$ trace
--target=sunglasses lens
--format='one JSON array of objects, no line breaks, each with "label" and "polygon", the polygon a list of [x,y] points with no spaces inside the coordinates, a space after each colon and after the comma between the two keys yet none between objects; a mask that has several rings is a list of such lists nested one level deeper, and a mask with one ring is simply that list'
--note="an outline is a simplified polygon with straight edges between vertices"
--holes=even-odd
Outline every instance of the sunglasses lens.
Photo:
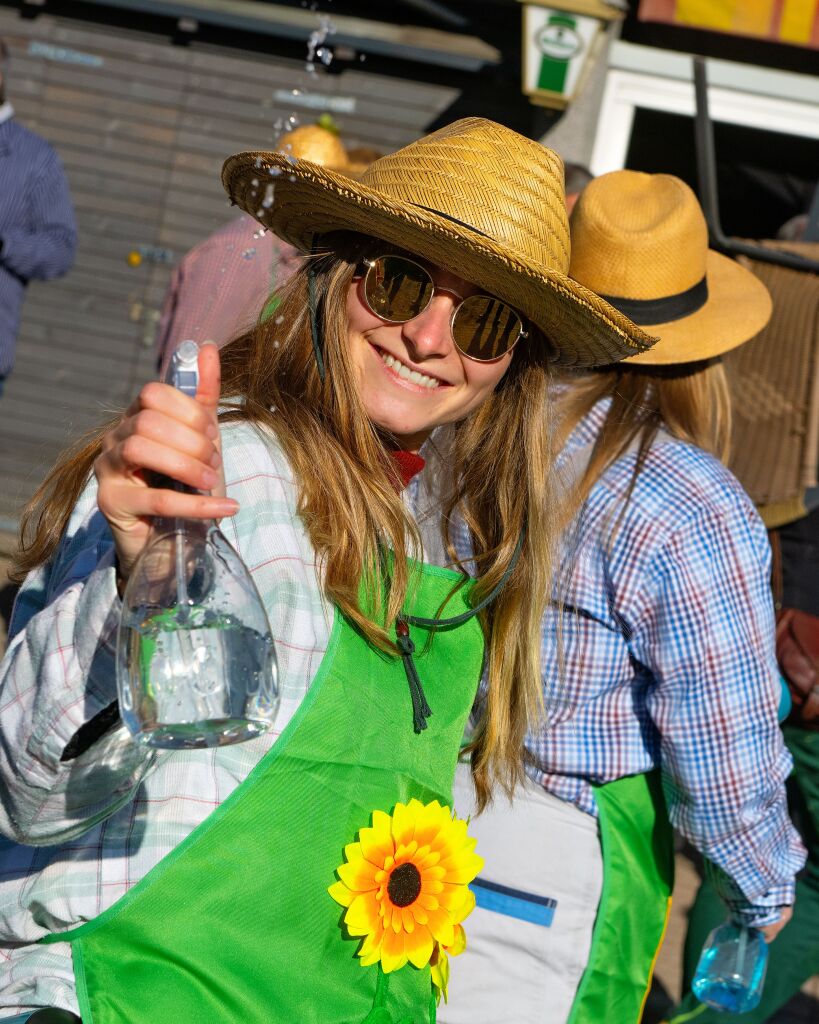
[{"label": "sunglasses lens", "polygon": [[510,350],[521,336],[522,324],[517,314],[506,304],[489,296],[475,295],[465,299],[457,309],[452,329],[454,341],[462,353],[475,360],[488,361],[498,358]]},{"label": "sunglasses lens", "polygon": [[372,312],[386,320],[398,323],[406,322],[423,312],[431,300],[433,293],[433,283],[428,273],[420,266],[401,257],[385,256],[374,261],[365,277],[365,295]]}]

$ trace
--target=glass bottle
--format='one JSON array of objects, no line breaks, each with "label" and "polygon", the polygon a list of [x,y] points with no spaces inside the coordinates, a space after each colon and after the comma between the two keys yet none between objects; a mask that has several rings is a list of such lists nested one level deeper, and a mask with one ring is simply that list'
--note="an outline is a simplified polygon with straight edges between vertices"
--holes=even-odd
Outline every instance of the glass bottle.
[{"label": "glass bottle", "polygon": [[703,947],[692,984],[694,995],[702,1002],[715,1009],[736,1013],[745,1013],[755,1008],[761,999],[768,959],[768,946],[761,931],[729,920],[713,930],[708,937]]},{"label": "glass bottle", "polygon": [[[138,742],[154,747],[178,749],[216,746],[244,741],[264,733],[274,722],[279,702],[276,652],[264,605],[246,566],[213,521],[159,518],[154,521],[153,534],[133,568],[124,590],[116,656],[120,711],[124,722]],[[198,345],[185,340],[173,355],[165,381],[195,397],[198,381]],[[159,485],[192,491],[179,483],[163,479]]]}]

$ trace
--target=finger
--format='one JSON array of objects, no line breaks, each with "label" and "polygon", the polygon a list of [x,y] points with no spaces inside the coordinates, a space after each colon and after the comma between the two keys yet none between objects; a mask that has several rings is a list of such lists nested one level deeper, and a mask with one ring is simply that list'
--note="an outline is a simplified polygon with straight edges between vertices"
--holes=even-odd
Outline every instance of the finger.
[{"label": "finger", "polygon": [[113,484],[106,489],[104,515],[118,520],[123,517],[138,519],[148,519],[156,517],[194,519],[219,519],[235,515],[240,506],[234,499],[196,494],[189,494],[161,488],[133,488],[125,484]]},{"label": "finger", "polygon": [[173,386],[157,382],[150,382],[141,389],[138,398],[139,410],[152,410],[163,414],[182,423],[189,428],[204,434],[213,433],[214,412],[205,407],[195,399],[185,395]]},{"label": "finger", "polygon": [[165,444],[137,434],[132,434],[105,456],[114,472],[130,475],[138,471],[147,471],[160,474],[197,489],[209,491],[216,486],[220,478],[216,468]]},{"label": "finger", "polygon": [[151,409],[140,411],[115,431],[116,438],[123,443],[129,436],[139,436],[166,446],[216,469],[221,466],[221,458],[213,441],[209,436],[194,430],[179,421],[157,411]]}]

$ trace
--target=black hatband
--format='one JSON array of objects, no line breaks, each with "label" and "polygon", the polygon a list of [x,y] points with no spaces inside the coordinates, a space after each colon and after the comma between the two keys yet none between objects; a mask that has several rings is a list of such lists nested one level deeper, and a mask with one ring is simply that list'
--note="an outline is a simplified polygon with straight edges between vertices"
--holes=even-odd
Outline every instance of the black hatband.
[{"label": "black hatband", "polygon": [[706,278],[704,277],[688,290],[670,296],[653,299],[641,300],[605,295],[599,296],[620,311],[637,325],[654,325],[678,320],[690,315],[704,306],[708,299],[708,288]]}]

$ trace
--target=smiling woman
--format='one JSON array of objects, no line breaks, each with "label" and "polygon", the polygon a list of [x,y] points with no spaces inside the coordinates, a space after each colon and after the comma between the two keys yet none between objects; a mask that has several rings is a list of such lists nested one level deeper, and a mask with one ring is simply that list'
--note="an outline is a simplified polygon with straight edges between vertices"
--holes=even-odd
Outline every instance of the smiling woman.
[{"label": "smiling woman", "polygon": [[[370,420],[408,451],[419,448],[435,427],[459,421],[488,396],[504,376],[511,360],[511,349],[523,330],[516,314],[498,300],[483,295],[468,282],[440,268],[426,268],[403,257],[393,256],[367,261],[365,274],[354,277],[348,295],[348,318],[350,350],[362,403]],[[482,334],[493,342],[493,358],[478,356]],[[482,304],[481,328],[464,306],[469,302]],[[519,325],[508,338],[505,324],[510,315]]]},{"label": "smiling woman", "polygon": [[[269,1022],[435,1021],[433,983],[445,987],[445,954],[460,951],[469,898],[445,899],[434,827],[471,851],[463,823],[449,825],[454,766],[484,660],[488,668],[487,715],[473,772],[484,799],[493,779],[511,789],[520,777],[524,737],[540,712],[539,627],[550,579],[556,515],[551,482],[548,392],[550,362],[590,366],[640,351],[652,340],[601,299],[568,278],[568,234],[559,158],[530,140],[485,120],[468,118],[374,163],[359,181],[280,153],[243,153],[226,161],[222,179],[233,201],[310,257],[280,293],[277,316],[232,341],[220,354],[210,345],[199,352],[200,386],[195,400],[157,382],[146,385],[126,412],[58,464],[30,509],[33,530],[18,567],[29,570],[13,620],[11,645],[0,674],[0,828],[18,844],[55,845],[41,854],[10,844],[5,855],[10,898],[0,902],[0,938],[15,966],[0,979],[0,1006],[16,1009],[52,1004],[80,1010],[87,1024],[153,1024],[161,1019]],[[144,755],[116,723],[114,670],[109,652],[120,608],[118,592],[146,543],[154,516],[219,518],[249,567],[269,615],[280,658],[282,705],[274,731],[238,747]],[[412,945],[412,957],[364,955],[356,896],[345,912],[331,897],[342,848],[354,860],[356,833],[363,845],[382,837],[383,876],[371,880],[392,894],[392,923],[435,918],[428,942]],[[400,491],[445,426],[447,502],[471,526],[479,577],[423,564],[419,532]],[[392,876],[397,863],[415,864],[426,888],[407,890],[411,866]],[[159,473],[197,489],[185,494],[156,485]]]}]

